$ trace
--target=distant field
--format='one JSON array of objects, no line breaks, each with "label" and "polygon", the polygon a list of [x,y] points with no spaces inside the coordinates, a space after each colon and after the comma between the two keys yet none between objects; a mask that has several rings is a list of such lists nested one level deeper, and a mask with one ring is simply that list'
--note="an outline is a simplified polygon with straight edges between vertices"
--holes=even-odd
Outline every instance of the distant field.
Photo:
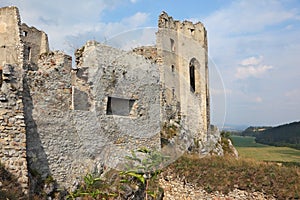
[{"label": "distant field", "polygon": [[265,161],[286,162],[293,162],[300,163],[300,150],[292,149],[294,148],[284,147],[279,147],[271,146],[260,144],[255,142],[254,137],[232,136],[231,137],[232,141],[237,150],[238,150],[240,157],[246,158],[250,158],[261,161]]}]

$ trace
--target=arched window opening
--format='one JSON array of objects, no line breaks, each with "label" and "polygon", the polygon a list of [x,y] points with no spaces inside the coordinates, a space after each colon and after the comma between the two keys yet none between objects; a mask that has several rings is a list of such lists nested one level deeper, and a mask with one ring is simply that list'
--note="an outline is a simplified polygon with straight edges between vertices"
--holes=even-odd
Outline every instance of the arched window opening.
[{"label": "arched window opening", "polygon": [[195,91],[195,67],[193,63],[191,61],[189,68],[190,82],[190,91],[194,93]]},{"label": "arched window opening", "polygon": [[171,65],[171,69],[173,73],[175,70],[175,69],[174,65]]},{"label": "arched window opening", "polygon": [[[193,58],[190,60],[189,67],[189,74],[190,78],[189,76],[190,82],[190,91],[194,93],[196,90],[196,85],[198,89],[199,86],[200,88],[200,82],[197,77],[199,76],[199,75],[196,77],[197,74],[195,74],[200,72],[200,65],[199,61],[195,58]],[[197,80],[197,85],[196,83]]]}]

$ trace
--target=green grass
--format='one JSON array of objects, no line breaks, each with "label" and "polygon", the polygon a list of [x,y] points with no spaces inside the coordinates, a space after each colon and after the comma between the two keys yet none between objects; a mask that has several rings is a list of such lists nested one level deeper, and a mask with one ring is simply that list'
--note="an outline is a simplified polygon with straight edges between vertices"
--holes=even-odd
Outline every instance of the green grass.
[{"label": "green grass", "polygon": [[255,142],[255,137],[245,136],[238,136],[232,135],[231,137],[230,135],[230,139],[232,140],[234,146],[237,147],[265,147],[268,145],[260,144]]},{"label": "green grass", "polygon": [[249,158],[254,159],[260,161],[264,161],[281,162],[285,163],[287,162],[296,163],[300,164],[300,150],[292,149],[294,148],[284,147],[279,147],[271,146],[260,144],[255,142],[254,137],[232,136],[231,137],[232,141],[234,146],[235,146],[239,153],[240,157],[245,158]]}]

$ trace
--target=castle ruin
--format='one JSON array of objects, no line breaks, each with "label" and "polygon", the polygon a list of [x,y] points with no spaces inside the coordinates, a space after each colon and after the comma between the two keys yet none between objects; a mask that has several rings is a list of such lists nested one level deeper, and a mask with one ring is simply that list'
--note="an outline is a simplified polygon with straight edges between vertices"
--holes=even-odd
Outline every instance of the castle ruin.
[{"label": "castle ruin", "polygon": [[75,52],[76,68],[72,67],[72,58],[60,51],[50,51],[47,36],[44,32],[21,23],[17,7],[5,7],[0,9],[0,145],[0,161],[18,180],[24,189],[28,190],[30,169],[36,171],[44,178],[51,175],[61,187],[68,187],[87,173],[101,170],[102,165],[119,168],[130,151],[142,147],[163,151],[174,147],[173,152],[191,150],[204,150],[207,143],[210,123],[207,41],[206,31],[202,23],[182,22],[174,20],[164,12],[159,17],[156,45],[151,47],[139,47],[131,51],[119,50],[91,40]]}]

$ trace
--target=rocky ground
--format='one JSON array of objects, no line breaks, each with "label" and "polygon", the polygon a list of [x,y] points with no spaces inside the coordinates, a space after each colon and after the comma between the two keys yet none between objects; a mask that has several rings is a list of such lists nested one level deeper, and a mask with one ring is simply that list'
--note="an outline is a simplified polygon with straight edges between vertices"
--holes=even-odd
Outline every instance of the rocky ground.
[{"label": "rocky ground", "polygon": [[209,193],[204,190],[204,188],[201,188],[197,187],[197,188],[191,184],[181,181],[177,180],[170,176],[166,178],[161,178],[159,181],[160,186],[164,189],[164,196],[163,200],[268,200],[275,199],[275,198],[264,194],[260,192],[254,192],[250,193],[242,190],[236,189],[235,189],[227,194],[223,194],[219,192],[213,192]]}]

